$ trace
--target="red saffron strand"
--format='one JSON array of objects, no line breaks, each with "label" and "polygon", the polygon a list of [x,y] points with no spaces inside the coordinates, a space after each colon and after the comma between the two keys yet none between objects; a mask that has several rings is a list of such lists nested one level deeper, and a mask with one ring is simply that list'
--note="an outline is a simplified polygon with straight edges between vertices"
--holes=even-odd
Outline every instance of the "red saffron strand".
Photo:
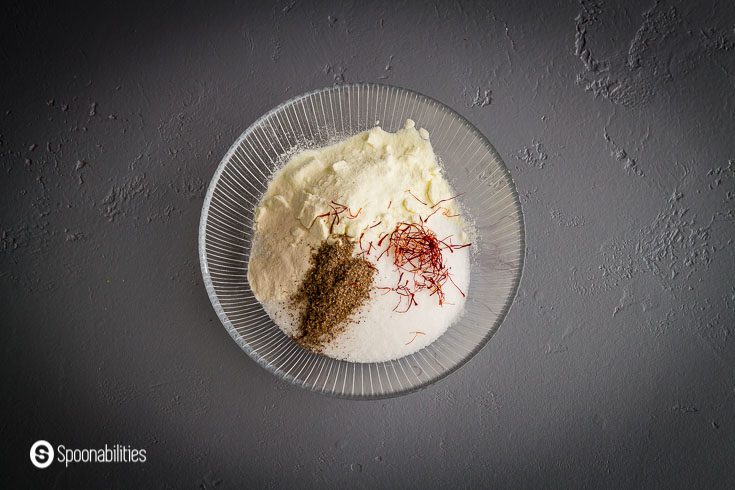
[{"label": "red saffron strand", "polygon": [[451,274],[448,278],[454,286],[460,293],[463,296],[461,297],[466,297],[465,293],[464,293],[454,281],[451,277]]},{"label": "red saffron strand", "polygon": [[446,202],[455,199],[460,196],[464,194],[463,193],[459,193],[461,194],[458,194],[449,198],[443,199],[437,202],[432,206],[431,207],[432,209],[436,207],[440,204],[444,202]]},{"label": "red saffron strand", "polygon": [[[443,253],[446,249],[452,252],[458,249],[468,247],[470,243],[458,245],[451,243],[452,234],[440,240],[433,231],[425,226],[425,221],[421,219],[419,223],[399,222],[391,233],[382,236],[378,243],[379,247],[385,238],[389,239],[387,246],[378,257],[379,260],[386,253],[392,254],[394,267],[401,273],[395,287],[388,288],[399,296],[394,311],[405,313],[413,306],[418,305],[414,295],[421,290],[426,290],[430,296],[436,296],[440,306],[444,304],[446,295],[444,289],[445,284],[449,281],[457,288],[464,297],[464,293],[451,278],[451,274],[444,262]],[[411,278],[404,281],[404,274],[409,274]]]},{"label": "red saffron strand", "polygon": [[317,215],[312,221],[311,225],[313,225],[316,219],[322,218],[331,219],[330,228],[330,234],[332,233],[335,225],[340,223],[342,213],[346,213],[348,218],[353,219],[357,218],[361,212],[362,208],[358,209],[357,213],[352,213],[349,207],[335,201],[331,201],[329,205],[331,209],[330,211]]},{"label": "red saffron strand", "polygon": [[414,331],[412,332],[408,332],[414,334],[414,337],[408,342],[403,345],[408,345],[412,343],[419,335],[425,335],[425,332],[419,331]]},{"label": "red saffron strand", "polygon": [[422,222],[426,222],[437,212],[443,208],[437,208],[437,209],[431,212],[427,217],[422,219]]},{"label": "red saffron strand", "polygon": [[406,192],[407,192],[419,202],[425,205],[426,206],[428,206],[428,204],[420,199],[410,190],[406,190]]}]

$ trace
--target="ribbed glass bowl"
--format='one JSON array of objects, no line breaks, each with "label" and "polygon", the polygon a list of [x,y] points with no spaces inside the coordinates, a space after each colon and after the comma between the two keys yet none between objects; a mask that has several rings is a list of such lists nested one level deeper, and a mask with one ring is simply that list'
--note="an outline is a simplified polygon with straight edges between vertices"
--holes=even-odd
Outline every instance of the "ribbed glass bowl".
[{"label": "ribbed glass bowl", "polygon": [[[515,296],[522,272],[525,245],[523,217],[517,193],[509,173],[498,153],[484,136],[464,118],[438,101],[407,89],[371,83],[359,83],[325,88],[296,97],[278,106],[260,118],[241,135],[223,158],[209,186],[202,212],[199,234],[199,252],[204,282],[215,311],[231,336],[249,356],[275,375],[297,385],[320,393],[356,399],[373,399],[400,395],[422,388],[446,376],[464,364],[484,346],[501,324]],[[463,194],[459,199],[465,211],[474,222],[478,233],[464,315],[438,339],[424,349],[395,361],[376,363],[353,363],[325,357],[305,350],[281,332],[254,297],[247,280],[247,268],[253,232],[253,213],[272,175],[283,162],[283,155],[295,148],[319,147],[378,125],[391,132],[402,128],[407,117],[429,131],[431,142],[455,191]]]}]

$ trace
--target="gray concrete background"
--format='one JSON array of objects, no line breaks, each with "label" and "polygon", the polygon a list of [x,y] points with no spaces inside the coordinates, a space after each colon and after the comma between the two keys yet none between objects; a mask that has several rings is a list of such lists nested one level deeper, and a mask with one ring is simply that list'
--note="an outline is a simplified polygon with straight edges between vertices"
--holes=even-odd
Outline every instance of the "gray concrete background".
[{"label": "gray concrete background", "polygon": [[[182,3],[4,4],[0,17],[0,100],[0,249],[3,481],[61,486],[282,487],[307,486],[356,487],[732,487],[735,483],[735,260],[732,239],[735,234],[735,7],[732,1],[556,2],[310,2],[289,0],[276,3]],[[445,102],[478,126],[505,157],[522,197],[528,235],[527,266],[516,301],[499,332],[471,362],[449,378],[418,393],[386,401],[356,402],[326,398],[281,383],[246,357],[219,324],[202,284],[197,256],[197,228],[204,191],[220,159],[238,135],[259,116],[287,98],[317,87],[351,81],[378,81],[412,88]],[[32,442],[40,438],[78,448],[122,443],[148,450],[146,464],[32,468],[27,454]]]}]

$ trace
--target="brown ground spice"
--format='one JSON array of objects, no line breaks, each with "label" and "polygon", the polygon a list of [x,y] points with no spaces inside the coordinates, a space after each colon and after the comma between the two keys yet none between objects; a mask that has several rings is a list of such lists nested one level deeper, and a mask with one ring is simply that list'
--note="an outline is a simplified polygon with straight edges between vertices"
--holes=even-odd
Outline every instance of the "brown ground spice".
[{"label": "brown ground spice", "polygon": [[336,241],[324,241],[311,258],[311,265],[293,299],[300,314],[299,322],[302,334],[296,340],[306,347],[317,351],[344,330],[347,321],[368,298],[371,290],[376,269],[367,259],[352,256],[354,244],[345,237],[337,237]]}]

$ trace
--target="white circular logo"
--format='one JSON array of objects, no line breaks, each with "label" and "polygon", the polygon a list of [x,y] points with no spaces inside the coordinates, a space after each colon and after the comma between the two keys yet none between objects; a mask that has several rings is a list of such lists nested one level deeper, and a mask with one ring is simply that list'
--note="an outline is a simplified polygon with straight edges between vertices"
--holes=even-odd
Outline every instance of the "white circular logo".
[{"label": "white circular logo", "polygon": [[44,440],[39,440],[32,445],[30,451],[30,459],[34,466],[41,469],[46,468],[53,462],[54,452],[53,448],[50,443]]}]

